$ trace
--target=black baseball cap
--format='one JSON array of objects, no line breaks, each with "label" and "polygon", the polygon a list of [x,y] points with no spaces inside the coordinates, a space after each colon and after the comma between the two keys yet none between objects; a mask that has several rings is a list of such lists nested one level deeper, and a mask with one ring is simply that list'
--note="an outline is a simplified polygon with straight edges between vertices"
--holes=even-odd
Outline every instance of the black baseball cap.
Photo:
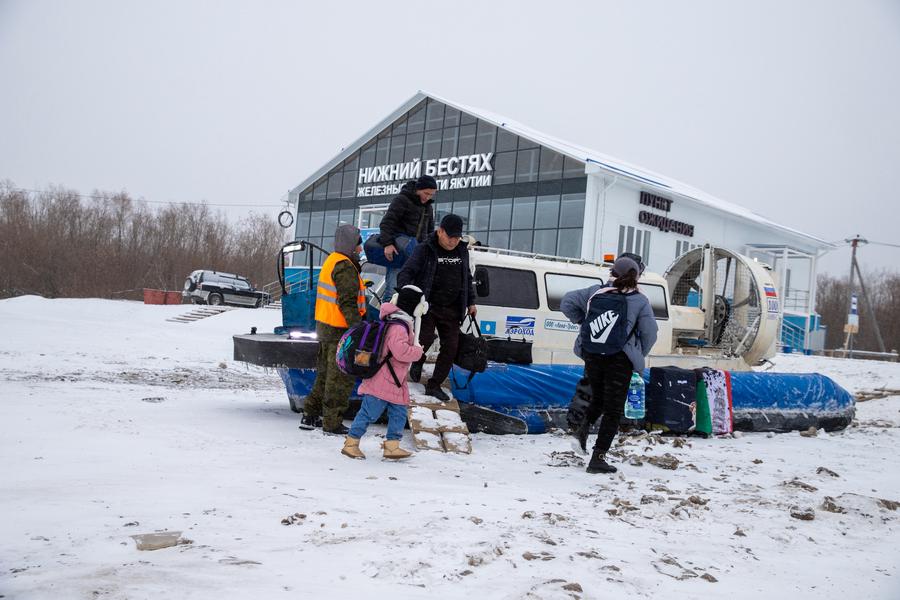
[{"label": "black baseball cap", "polygon": [[447,235],[451,237],[462,237],[463,223],[461,216],[453,214],[448,214],[443,217],[440,223],[440,227],[444,230]]}]

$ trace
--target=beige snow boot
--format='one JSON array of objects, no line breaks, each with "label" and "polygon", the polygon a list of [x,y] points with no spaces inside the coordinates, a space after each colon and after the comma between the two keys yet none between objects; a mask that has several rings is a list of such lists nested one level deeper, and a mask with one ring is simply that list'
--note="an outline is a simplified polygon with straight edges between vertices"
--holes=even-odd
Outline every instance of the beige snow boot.
[{"label": "beige snow boot", "polygon": [[401,459],[410,457],[411,453],[399,447],[399,440],[386,440],[383,444],[383,457],[387,459]]},{"label": "beige snow boot", "polygon": [[344,444],[341,453],[351,458],[358,459],[366,459],[365,454],[360,450],[359,446],[360,440],[349,436],[346,436]]}]

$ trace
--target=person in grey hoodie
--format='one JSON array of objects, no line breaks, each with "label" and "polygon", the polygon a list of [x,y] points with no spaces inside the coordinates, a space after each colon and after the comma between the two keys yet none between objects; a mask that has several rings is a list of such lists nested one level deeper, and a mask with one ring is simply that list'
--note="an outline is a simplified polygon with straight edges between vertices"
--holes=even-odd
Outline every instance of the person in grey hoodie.
[{"label": "person in grey hoodie", "polygon": [[600,294],[624,294],[626,298],[626,318],[624,331],[628,332],[622,350],[609,354],[595,354],[582,349],[582,334],[576,337],[574,352],[585,361],[585,375],[590,382],[592,398],[584,420],[574,432],[583,450],[588,433],[596,418],[601,417],[598,435],[587,469],[588,473],[614,473],[617,469],[606,462],[605,457],[617,432],[622,415],[632,372],[644,373],[645,358],[656,341],[658,329],[648,298],[637,290],[637,283],[641,270],[637,261],[627,256],[619,256],[611,269],[611,276],[605,285],[595,285],[567,293],[562,300],[560,309],[571,322],[581,325],[583,329],[589,325],[585,323],[592,298]]}]

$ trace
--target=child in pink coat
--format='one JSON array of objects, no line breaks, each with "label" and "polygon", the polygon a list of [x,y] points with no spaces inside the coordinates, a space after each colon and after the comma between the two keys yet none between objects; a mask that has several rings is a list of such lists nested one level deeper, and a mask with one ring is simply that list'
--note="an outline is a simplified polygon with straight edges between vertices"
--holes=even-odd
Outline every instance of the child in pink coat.
[{"label": "child in pink coat", "polygon": [[359,447],[360,438],[364,435],[369,425],[374,422],[387,410],[388,420],[386,440],[383,445],[385,458],[396,459],[408,457],[412,454],[400,448],[399,443],[406,423],[409,400],[407,377],[411,363],[422,357],[424,351],[417,343],[415,320],[427,311],[428,304],[424,299],[423,292],[417,286],[407,285],[395,296],[396,305],[390,302],[383,303],[380,310],[380,319],[399,323],[388,326],[380,360],[384,360],[387,355],[391,356],[383,367],[371,378],[363,380],[359,387],[359,392],[362,396],[362,405],[351,426],[341,453],[351,458],[365,459],[365,456]]}]

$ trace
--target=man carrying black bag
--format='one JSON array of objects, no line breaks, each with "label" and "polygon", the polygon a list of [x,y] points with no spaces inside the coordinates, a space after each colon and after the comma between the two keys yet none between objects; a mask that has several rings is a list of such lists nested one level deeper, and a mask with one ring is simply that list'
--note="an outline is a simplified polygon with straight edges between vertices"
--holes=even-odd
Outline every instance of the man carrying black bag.
[{"label": "man carrying black bag", "polygon": [[[419,342],[426,352],[438,336],[440,340],[440,350],[432,377],[425,385],[426,394],[447,402],[450,397],[440,388],[451,371],[457,351],[461,324],[466,315],[476,316],[475,294],[470,271],[467,243],[461,241],[463,222],[459,215],[449,214],[442,219],[437,230],[429,236],[425,243],[418,245],[398,276],[398,286],[414,285],[422,289],[429,304],[429,312],[423,316]],[[424,357],[410,368],[410,378],[416,382],[420,381]]]}]

